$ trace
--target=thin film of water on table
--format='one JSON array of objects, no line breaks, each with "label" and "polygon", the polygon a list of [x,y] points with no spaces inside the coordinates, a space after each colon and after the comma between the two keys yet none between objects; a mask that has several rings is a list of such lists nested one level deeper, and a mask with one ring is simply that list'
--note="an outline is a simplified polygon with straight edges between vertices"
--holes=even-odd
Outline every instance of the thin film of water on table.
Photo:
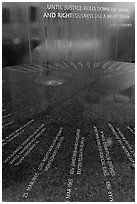
[{"label": "thin film of water on table", "polygon": [[135,196],[135,4],[130,2],[34,2],[2,2],[2,9],[2,171],[2,201],[7,202],[110,202],[135,202]]}]

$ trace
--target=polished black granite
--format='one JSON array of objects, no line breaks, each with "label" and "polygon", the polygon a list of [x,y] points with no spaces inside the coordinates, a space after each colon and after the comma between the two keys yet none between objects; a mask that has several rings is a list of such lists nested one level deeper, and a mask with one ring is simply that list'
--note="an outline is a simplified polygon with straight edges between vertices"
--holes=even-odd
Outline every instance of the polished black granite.
[{"label": "polished black granite", "polygon": [[[122,201],[127,202],[134,201],[134,166],[125,152],[121,147],[109,126],[110,122],[118,134],[118,127],[128,142],[129,146],[121,136],[121,140],[127,148],[134,161],[134,155],[133,155],[135,143],[134,133],[135,121],[135,64],[131,63],[117,62],[101,62],[95,63],[91,61],[74,62],[50,62],[39,65],[35,64],[27,65],[21,65],[3,68],[3,152],[3,201],[42,201],[47,202],[66,201],[66,191],[70,174],[69,174],[77,130],[80,129],[80,136],[78,146],[78,152],[80,151],[80,141],[84,136],[85,142],[83,152],[82,173],[78,176],[76,172],[78,161],[78,153],[75,167],[75,172],[72,176],[73,182],[70,201],[101,202],[110,200],[106,186],[106,178],[110,181],[112,186],[114,201]],[[23,196],[29,183],[50,147],[61,126],[63,130],[60,137],[63,136],[63,141],[59,149],[49,170],[46,172],[42,170],[38,179],[30,191],[27,197]],[[113,178],[110,174],[107,178],[103,175],[94,127],[96,126],[100,135],[103,129],[105,137],[109,139],[111,144],[108,148],[116,174]],[[25,147],[28,143],[21,145],[43,124],[45,128],[44,132],[39,137],[35,139],[36,134],[29,140],[33,143]],[[22,158],[26,151],[30,149],[34,144],[34,148],[24,158],[20,164],[16,165],[17,161]],[[57,139],[55,147],[59,143]],[[12,157],[6,160],[11,154]],[[31,139],[35,138],[34,143]],[[14,157],[15,161],[11,162]],[[28,127],[24,125],[28,123]],[[24,127],[18,131],[23,125]],[[103,141],[101,143],[103,148]],[[22,145],[20,149],[16,150]]]}]

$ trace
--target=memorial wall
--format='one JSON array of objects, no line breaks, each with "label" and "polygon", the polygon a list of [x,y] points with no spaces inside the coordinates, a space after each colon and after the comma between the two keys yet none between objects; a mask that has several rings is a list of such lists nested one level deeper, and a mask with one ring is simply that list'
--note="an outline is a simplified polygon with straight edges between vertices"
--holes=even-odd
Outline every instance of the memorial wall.
[{"label": "memorial wall", "polygon": [[7,66],[25,63],[43,63],[47,61],[62,61],[81,60],[88,61],[86,60],[97,61],[108,60],[113,61],[134,62],[135,58],[135,5],[133,2],[129,3],[117,2],[62,2],[55,3],[49,2],[36,3],[20,2],[13,3],[4,2],[2,6],[3,27],[2,32],[3,41],[2,39],[3,49],[3,66]]},{"label": "memorial wall", "polygon": [[2,201],[7,202],[126,202],[135,202],[135,3],[130,2],[36,2],[3,2],[2,7]]}]

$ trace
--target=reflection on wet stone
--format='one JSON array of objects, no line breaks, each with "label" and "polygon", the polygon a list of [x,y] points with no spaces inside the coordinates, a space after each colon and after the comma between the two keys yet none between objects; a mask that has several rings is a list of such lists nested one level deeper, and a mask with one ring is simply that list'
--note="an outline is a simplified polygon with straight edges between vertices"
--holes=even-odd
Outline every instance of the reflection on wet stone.
[{"label": "reflection on wet stone", "polygon": [[61,2],[56,5],[50,2],[43,3],[23,2],[17,3],[3,2],[3,45],[2,92],[2,139],[3,173],[2,177],[3,187],[3,201],[16,202],[106,202],[112,201],[119,202],[134,202],[135,198],[135,91],[135,23],[135,13],[134,2],[74,2]]}]

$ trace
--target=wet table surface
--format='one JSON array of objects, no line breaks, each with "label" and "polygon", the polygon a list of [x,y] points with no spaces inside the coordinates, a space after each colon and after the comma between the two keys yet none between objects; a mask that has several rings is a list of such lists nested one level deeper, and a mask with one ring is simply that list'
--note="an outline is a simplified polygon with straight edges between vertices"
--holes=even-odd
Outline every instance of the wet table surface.
[{"label": "wet table surface", "polygon": [[80,61],[73,61],[71,62],[56,62],[41,64],[21,65],[3,68],[3,81],[2,126],[3,138],[2,142],[3,150],[3,201],[25,201],[29,202],[33,201],[56,202],[66,201],[91,202],[123,201],[127,202],[134,201],[134,191],[135,143],[135,81],[134,77],[135,73],[135,66],[133,63],[115,62],[108,61],[104,62]]}]

